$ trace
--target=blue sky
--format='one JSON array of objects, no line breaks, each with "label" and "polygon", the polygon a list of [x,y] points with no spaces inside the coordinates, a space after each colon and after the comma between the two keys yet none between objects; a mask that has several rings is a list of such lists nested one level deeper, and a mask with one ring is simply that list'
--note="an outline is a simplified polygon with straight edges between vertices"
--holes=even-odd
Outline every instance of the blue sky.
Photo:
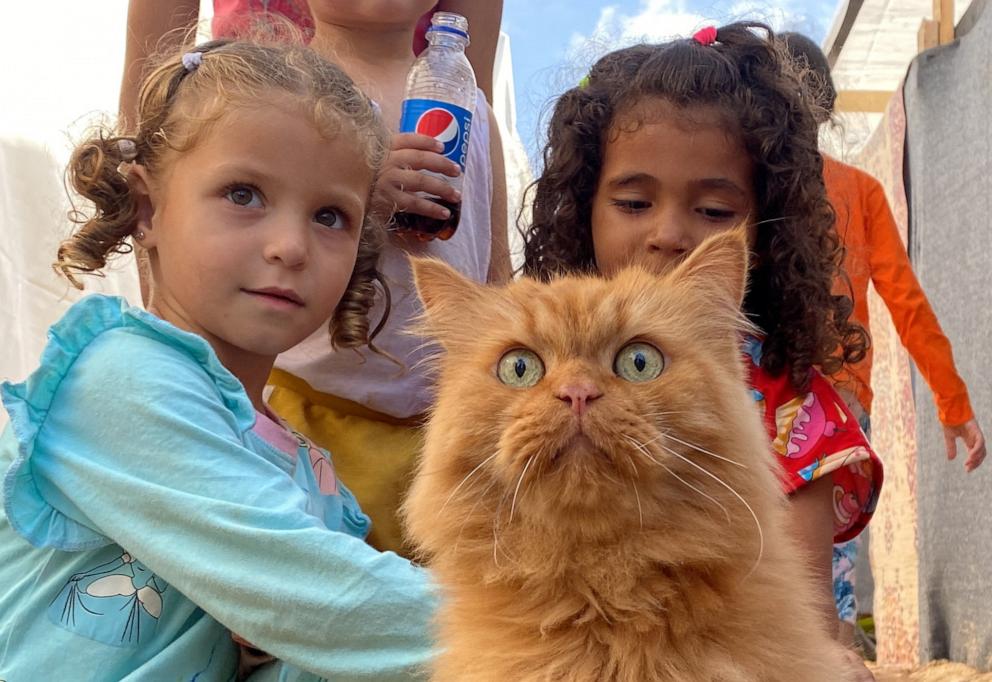
[{"label": "blue sky", "polygon": [[694,29],[710,24],[718,25],[735,19],[754,18],[770,23],[775,29],[800,31],[821,42],[829,31],[838,0],[651,0],[504,0],[503,29],[511,38],[519,132],[532,159],[538,156],[541,121],[554,96],[580,79],[594,59],[610,49],[646,38],[657,41],[680,35],[689,35]]}]

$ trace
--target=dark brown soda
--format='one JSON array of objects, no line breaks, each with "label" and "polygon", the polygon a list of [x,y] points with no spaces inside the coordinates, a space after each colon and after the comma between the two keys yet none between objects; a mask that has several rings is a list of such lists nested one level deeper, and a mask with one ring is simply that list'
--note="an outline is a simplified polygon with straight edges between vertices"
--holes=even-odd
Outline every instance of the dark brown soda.
[{"label": "dark brown soda", "polygon": [[460,203],[455,203],[433,198],[429,200],[447,208],[450,212],[450,216],[445,220],[440,220],[417,214],[400,212],[393,215],[397,231],[412,235],[421,241],[430,241],[435,239],[448,240],[456,233],[460,216]]}]

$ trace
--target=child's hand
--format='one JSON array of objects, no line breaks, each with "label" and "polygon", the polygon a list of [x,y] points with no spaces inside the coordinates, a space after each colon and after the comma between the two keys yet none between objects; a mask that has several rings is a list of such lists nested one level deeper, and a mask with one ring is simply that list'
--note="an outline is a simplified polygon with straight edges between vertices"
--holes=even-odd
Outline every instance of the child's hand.
[{"label": "child's hand", "polygon": [[415,192],[425,192],[457,204],[461,198],[460,193],[443,180],[418,172],[425,169],[451,177],[457,177],[461,172],[458,165],[442,156],[443,145],[433,138],[415,133],[399,133],[392,136],[391,149],[375,189],[374,205],[388,217],[397,212],[412,213],[442,220],[449,216],[448,210],[436,203],[417,196]]},{"label": "child's hand", "polygon": [[239,660],[237,678],[239,680],[243,680],[250,676],[250,674],[262,666],[277,659],[267,653],[259,649],[243,638],[232,632],[231,637],[238,646],[239,652]]},{"label": "child's hand", "polygon": [[965,470],[970,472],[977,468],[982,463],[986,456],[986,444],[984,435],[975,418],[959,426],[954,427],[944,426],[944,436],[948,459],[951,460],[955,459],[957,452],[956,440],[959,438],[963,440],[967,449],[968,458],[965,462]]}]

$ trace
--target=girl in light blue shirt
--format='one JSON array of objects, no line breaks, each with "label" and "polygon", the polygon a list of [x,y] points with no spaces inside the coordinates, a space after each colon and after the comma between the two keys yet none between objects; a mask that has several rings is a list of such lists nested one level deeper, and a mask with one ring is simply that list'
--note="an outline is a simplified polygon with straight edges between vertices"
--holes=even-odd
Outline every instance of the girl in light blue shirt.
[{"label": "girl in light blue shirt", "polygon": [[305,48],[218,41],[164,62],[143,84],[137,128],[129,135],[105,131],[77,147],[68,170],[72,185],[94,208],[59,250],[56,267],[78,286],[76,274],[100,271],[109,256],[136,247],[147,251],[153,285],[147,313],[109,296],[85,297],[52,327],[39,368],[23,383],[4,383],[0,393],[11,422],[0,440],[0,465],[5,471],[0,499],[0,679],[10,682],[41,680],[234,680],[240,649],[231,635],[285,662],[267,671],[276,677],[319,676],[337,681],[407,680],[419,675],[430,658],[434,591],[424,572],[392,553],[379,553],[362,542],[370,524],[350,493],[337,480],[329,454],[288,430],[265,405],[262,391],[276,355],[316,333],[343,349],[370,342],[369,309],[378,290],[376,268],[378,229],[367,213],[369,197],[389,139],[370,102],[343,73]]}]

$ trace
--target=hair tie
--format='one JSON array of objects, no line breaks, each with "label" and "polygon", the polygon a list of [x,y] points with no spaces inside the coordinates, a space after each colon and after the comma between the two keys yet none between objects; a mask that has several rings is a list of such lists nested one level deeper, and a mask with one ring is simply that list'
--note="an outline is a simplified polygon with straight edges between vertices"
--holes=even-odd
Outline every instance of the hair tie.
[{"label": "hair tie", "polygon": [[187,72],[193,72],[202,64],[203,56],[202,52],[195,51],[191,52],[188,52],[183,55],[181,59],[183,66]]},{"label": "hair tie", "polygon": [[701,29],[694,34],[691,38],[701,45],[706,46],[714,44],[717,39],[717,28],[713,26],[709,26]]},{"label": "hair tie", "polygon": [[129,162],[134,160],[137,156],[137,149],[134,141],[130,139],[118,139],[117,144],[118,150],[121,157],[124,162]]},{"label": "hair tie", "polygon": [[590,77],[588,74],[582,78],[579,82],[577,87],[580,89],[584,89],[588,87],[590,83]]}]

